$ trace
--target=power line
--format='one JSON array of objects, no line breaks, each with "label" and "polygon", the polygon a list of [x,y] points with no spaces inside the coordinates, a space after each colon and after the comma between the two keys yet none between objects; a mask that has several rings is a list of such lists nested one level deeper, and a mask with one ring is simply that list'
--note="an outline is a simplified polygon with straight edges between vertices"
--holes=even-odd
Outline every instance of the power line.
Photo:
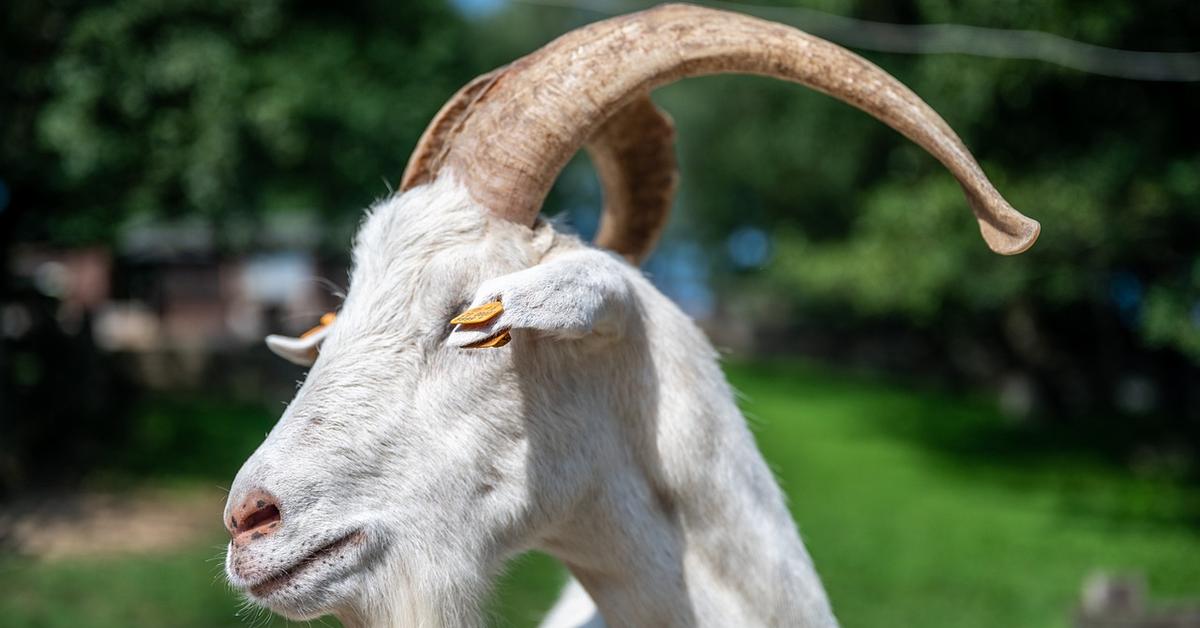
[{"label": "power line", "polygon": [[[711,0],[703,0],[695,4],[746,13],[795,26],[810,33],[852,48],[882,52],[913,54],[962,54],[992,58],[1038,60],[1093,74],[1136,80],[1186,82],[1200,81],[1200,52],[1152,52],[1117,49],[1081,42],[1043,31],[998,29],[958,24],[909,25],[861,20],[806,8],[740,4]],[[625,13],[649,7],[591,0],[513,0],[517,4],[575,9],[610,15]]]}]

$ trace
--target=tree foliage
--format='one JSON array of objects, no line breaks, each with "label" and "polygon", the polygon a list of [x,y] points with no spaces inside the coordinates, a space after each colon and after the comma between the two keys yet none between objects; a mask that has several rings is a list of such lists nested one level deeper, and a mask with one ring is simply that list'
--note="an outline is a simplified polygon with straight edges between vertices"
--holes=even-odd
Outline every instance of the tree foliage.
[{"label": "tree foliage", "polygon": [[[958,187],[933,159],[870,117],[820,94],[764,79],[731,76],[700,79],[664,89],[656,96],[678,121],[684,178],[673,234],[700,242],[715,273],[744,273],[719,254],[729,233],[751,226],[771,234],[774,257],[750,278],[820,322],[890,320],[935,336],[956,325],[967,335],[994,339],[1007,366],[1051,373],[1084,373],[1085,388],[1101,392],[1131,372],[1165,373],[1200,359],[1200,151],[1186,124],[1200,108],[1200,90],[1195,83],[1156,83],[1101,77],[1040,62],[953,55],[867,55],[927,100],[951,122],[1013,205],[1043,223],[1043,238],[1028,255],[999,259],[985,250]],[[347,3],[119,0],[108,4],[9,2],[2,58],[6,75],[0,172],[12,192],[12,206],[1,214],[6,237],[77,243],[114,237],[123,223],[140,216],[204,216],[232,243],[238,230],[273,215],[316,214],[328,225],[339,249],[362,208],[397,179],[419,133],[441,103],[470,77],[522,55],[568,29],[605,16],[585,9],[428,0]],[[951,22],[996,28],[1037,29],[1099,45],[1176,52],[1195,46],[1200,3],[1045,0],[818,0],[803,6],[864,19],[917,24]],[[595,182],[576,165],[551,197],[550,210],[598,204]]]},{"label": "tree foliage", "polygon": [[[831,99],[755,79],[713,79],[714,86],[668,93],[686,144],[685,205],[699,231],[714,239],[748,223],[774,232],[777,255],[766,271],[776,286],[796,295],[798,301],[837,304],[865,316],[900,316],[935,330],[949,309],[994,318],[1013,302],[1031,306],[1051,332],[1070,322],[1054,318],[1065,311],[1093,310],[1096,317],[1112,316],[1146,345],[1164,345],[1200,358],[1200,299],[1196,237],[1200,232],[1200,149],[1182,125],[1200,109],[1200,87],[1193,83],[1151,83],[1101,77],[1038,62],[951,55],[909,56],[868,54],[931,103],[971,146],[998,187],[1017,207],[1043,223],[1042,239],[1027,255],[999,259],[985,249],[955,182],[934,160],[884,126]],[[927,23],[953,22],[1003,28],[1040,29],[1100,45],[1143,50],[1188,50],[1190,33],[1200,24],[1200,8],[1176,3],[1114,3],[945,1],[928,0],[885,7],[870,2],[842,3],[836,9],[870,19]]]},{"label": "tree foliage", "polygon": [[271,212],[314,212],[326,216],[353,215],[396,180],[423,125],[442,102],[471,72],[463,64],[463,21],[441,2],[317,3],[125,0],[63,11],[50,54],[18,73],[40,91],[28,138],[49,167],[26,185],[51,191],[40,198],[17,196],[15,203],[31,202],[24,228],[55,241],[80,242],[108,238],[131,216],[202,216],[217,224],[258,219]]}]

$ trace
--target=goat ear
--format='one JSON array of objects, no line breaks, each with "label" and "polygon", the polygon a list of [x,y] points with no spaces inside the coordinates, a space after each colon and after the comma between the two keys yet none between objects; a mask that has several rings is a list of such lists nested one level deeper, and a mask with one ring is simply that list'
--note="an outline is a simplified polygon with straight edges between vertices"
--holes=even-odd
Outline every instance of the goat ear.
[{"label": "goat ear", "polygon": [[629,310],[627,306],[632,297],[627,275],[632,269],[622,260],[609,253],[588,249],[558,256],[533,267],[486,281],[477,290],[469,308],[449,322],[456,326],[445,342],[451,346],[467,348],[497,348],[509,343],[509,330],[529,330],[560,339],[577,339],[588,335],[618,333],[622,327],[620,317]]},{"label": "goat ear", "polygon": [[265,340],[268,347],[272,352],[288,361],[301,366],[310,366],[315,362],[320,345],[328,334],[335,316],[331,313],[322,317],[321,324],[299,337],[291,337],[279,335],[268,335]]}]

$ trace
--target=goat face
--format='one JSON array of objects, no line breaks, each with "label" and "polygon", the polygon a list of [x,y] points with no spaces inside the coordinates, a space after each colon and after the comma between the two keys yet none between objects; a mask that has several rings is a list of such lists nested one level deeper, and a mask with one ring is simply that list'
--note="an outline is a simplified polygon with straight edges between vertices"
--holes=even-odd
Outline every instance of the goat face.
[{"label": "goat face", "polygon": [[[536,395],[527,390],[531,364],[516,364],[514,351],[463,348],[504,328],[517,334],[517,344],[553,350],[523,333],[577,338],[602,321],[620,295],[625,265],[612,256],[585,248],[543,223],[533,230],[496,219],[474,204],[449,176],[376,206],[357,237],[350,291],[303,385],[277,425],[240,471],[231,489],[224,520],[232,535],[225,562],[229,580],[253,600],[291,618],[309,618],[328,613],[357,614],[371,608],[401,608],[417,617],[467,607],[485,591],[485,579],[507,555],[527,547],[531,533],[577,499],[589,479],[576,448],[587,440],[585,412],[577,407],[587,382],[574,382],[570,399],[556,395],[551,374]],[[495,299],[507,305],[496,326],[455,327],[447,321],[473,304]],[[552,247],[599,258],[587,263],[613,289],[591,282],[569,262],[535,264]],[[555,297],[563,302],[549,314],[521,306],[532,300],[553,306]],[[541,355],[532,361],[544,368],[570,357]],[[439,623],[461,623],[453,617],[441,617]],[[535,457],[530,442],[540,443]]]}]

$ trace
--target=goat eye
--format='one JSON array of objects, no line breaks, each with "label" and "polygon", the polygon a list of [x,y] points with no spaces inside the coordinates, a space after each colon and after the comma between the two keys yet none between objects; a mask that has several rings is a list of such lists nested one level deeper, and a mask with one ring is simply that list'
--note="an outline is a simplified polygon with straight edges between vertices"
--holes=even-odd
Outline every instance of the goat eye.
[{"label": "goat eye", "polygon": [[471,301],[467,299],[462,299],[455,302],[448,310],[444,312],[440,319],[441,323],[439,337],[439,342],[445,341],[453,330],[455,326],[447,322],[466,309],[470,305]]}]

